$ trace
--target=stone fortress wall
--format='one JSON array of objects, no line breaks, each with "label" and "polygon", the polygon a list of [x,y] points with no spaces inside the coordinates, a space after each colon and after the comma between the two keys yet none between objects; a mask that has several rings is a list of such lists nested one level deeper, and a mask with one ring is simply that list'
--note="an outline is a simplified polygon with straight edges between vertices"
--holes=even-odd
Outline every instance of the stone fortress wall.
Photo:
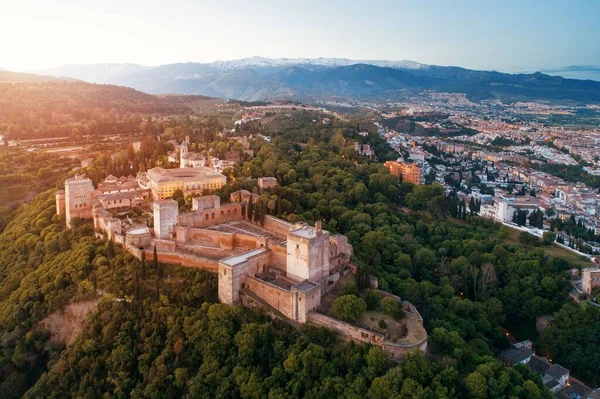
[{"label": "stone fortress wall", "polygon": [[[303,223],[292,223],[267,215],[261,225],[242,218],[242,203],[221,204],[218,196],[212,195],[193,199],[193,211],[180,214],[177,201],[168,199],[153,201],[154,229],[129,223],[127,229],[123,223],[104,207],[100,197],[103,191],[94,189],[90,179],[78,176],[66,181],[65,191],[56,192],[57,213],[67,213],[67,220],[74,216],[93,219],[96,230],[105,234],[107,238],[121,244],[136,257],[140,258],[144,252],[146,259],[151,259],[155,248],[159,261],[206,270],[218,274],[218,297],[221,302],[232,305],[254,303],[264,308],[270,313],[300,324],[308,322],[334,330],[347,339],[381,346],[395,359],[412,349],[426,350],[427,340],[418,311],[407,301],[402,304],[411,317],[408,338],[400,342],[388,342],[383,335],[357,327],[317,312],[322,296],[334,288],[341,274],[357,272],[350,261],[353,251],[347,237],[323,231],[319,220],[313,228]],[[150,190],[140,183],[139,192],[130,183],[130,179],[123,179],[122,189],[148,199]],[[112,193],[119,195],[119,184],[110,184]],[[411,334],[411,327],[422,334]]]}]

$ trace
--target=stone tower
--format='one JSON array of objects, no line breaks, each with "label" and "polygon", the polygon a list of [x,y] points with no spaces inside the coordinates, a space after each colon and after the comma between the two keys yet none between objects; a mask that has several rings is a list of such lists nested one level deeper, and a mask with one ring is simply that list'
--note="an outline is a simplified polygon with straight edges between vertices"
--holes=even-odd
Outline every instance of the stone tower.
[{"label": "stone tower", "polygon": [[171,199],[166,199],[168,200],[155,201],[153,205],[154,215],[154,233],[156,238],[161,239],[167,239],[172,238],[173,226],[177,223],[178,215],[178,201]]},{"label": "stone tower", "polygon": [[57,215],[59,215],[64,214],[66,209],[65,206],[65,192],[64,190],[60,190],[55,194],[56,204],[56,211]]},{"label": "stone tower", "polygon": [[71,226],[71,220],[75,218],[92,219],[93,193],[94,189],[92,180],[81,175],[77,175],[71,178],[70,178],[65,181],[65,202],[66,224],[69,229]]},{"label": "stone tower", "polygon": [[187,165],[188,144],[187,140],[184,140],[181,145],[180,148],[180,168],[185,168]]},{"label": "stone tower", "polygon": [[296,280],[308,280],[311,282],[315,282],[329,275],[329,232],[322,230],[321,224],[318,220],[315,227],[303,226],[288,233],[287,240],[287,277]]}]

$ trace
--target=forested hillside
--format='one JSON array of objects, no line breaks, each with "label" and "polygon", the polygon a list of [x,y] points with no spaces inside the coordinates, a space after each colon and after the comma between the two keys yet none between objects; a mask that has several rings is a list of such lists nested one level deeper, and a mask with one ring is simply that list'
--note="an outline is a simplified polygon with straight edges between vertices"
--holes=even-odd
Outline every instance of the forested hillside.
[{"label": "forested hillside", "polygon": [[[380,161],[394,156],[391,150],[379,136],[360,137],[355,123],[337,123],[333,125],[275,131],[271,142],[252,141],[255,156],[230,172],[232,180],[219,193],[224,200],[239,187],[253,188],[259,176],[275,176],[281,185],[256,199],[254,211],[259,215],[272,214],[291,221],[324,222],[324,228],[345,234],[353,244],[360,277],[371,273],[379,278],[380,287],[411,301],[421,311],[429,337],[429,355],[412,354],[399,365],[391,363],[381,349],[339,342],[328,331],[306,326],[300,332],[284,323],[240,307],[232,308],[216,303],[216,278],[208,273],[147,260],[141,262],[120,248],[94,236],[90,222],[79,221],[71,231],[64,228],[64,219],[55,215],[54,190],[44,192],[19,209],[0,237],[0,398],[36,397],[98,397],[315,398],[347,397],[352,398],[552,398],[537,375],[522,367],[506,368],[496,357],[509,344],[503,326],[517,335],[532,329],[536,316],[560,310],[567,302],[569,262],[548,256],[542,248],[509,241],[505,229],[472,215],[454,195],[447,195],[439,184],[416,186],[399,182],[385,168],[358,155],[351,144],[354,140],[370,142]],[[98,309],[71,347],[54,342],[38,322],[67,304],[101,297]],[[557,355],[555,359],[586,377],[600,374],[598,363],[588,363],[585,375],[580,356],[570,356],[568,343],[576,333],[574,329],[550,330],[544,348]],[[97,163],[87,171],[104,174],[111,166]],[[206,145],[228,150],[227,138]],[[598,356],[598,346],[586,345],[587,356]],[[587,325],[590,334],[598,333],[598,326],[590,321]],[[569,327],[567,312],[558,322]],[[344,288],[349,294],[358,288],[353,285]],[[151,153],[163,154],[157,146]],[[151,149],[155,140],[148,138]]]},{"label": "forested hillside", "polygon": [[11,217],[13,211],[24,202],[32,199],[35,195],[52,187],[56,187],[57,181],[74,167],[79,165],[78,161],[64,157],[59,157],[54,154],[24,151],[19,149],[10,148],[0,148],[0,233],[5,228]]},{"label": "forested hillside", "polygon": [[130,133],[138,128],[142,117],[180,113],[183,114],[191,112],[195,102],[207,100],[204,96],[154,96],[125,87],[74,82],[47,81],[45,82],[22,82],[16,83],[0,82],[0,133],[7,132],[10,139],[25,139],[70,136],[74,128],[78,130],[78,134],[89,134]]},{"label": "forested hillside", "polygon": [[[487,382],[495,381],[491,389],[502,396],[511,394],[525,398],[542,396],[539,378],[522,369],[507,369],[494,359],[483,341],[466,342],[457,334],[440,330],[434,334],[433,351],[447,360],[440,362],[418,355],[410,356],[399,366],[393,367],[380,349],[335,343],[327,331],[308,328],[301,334],[288,326],[243,309],[214,304],[214,278],[203,272],[172,267],[162,271],[153,269],[149,261],[146,279],[141,279],[141,264],[130,255],[92,236],[89,224],[83,224],[71,231],[62,229],[62,221],[52,215],[54,210],[52,192],[42,194],[22,210],[0,237],[0,271],[1,275],[0,312],[2,341],[0,398],[18,398],[26,391],[25,397],[177,397],[187,394],[193,397],[356,397],[386,398],[398,397],[487,397]],[[116,295],[107,295],[80,338],[66,351],[48,342],[48,334],[35,327],[39,320],[68,302],[89,298],[94,295],[94,287]],[[117,300],[126,295],[130,301]]]}]

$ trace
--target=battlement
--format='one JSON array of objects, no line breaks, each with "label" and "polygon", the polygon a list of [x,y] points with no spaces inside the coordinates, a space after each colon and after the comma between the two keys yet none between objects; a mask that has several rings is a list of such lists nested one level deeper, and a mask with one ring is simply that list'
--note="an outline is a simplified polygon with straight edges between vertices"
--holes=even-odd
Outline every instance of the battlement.
[{"label": "battlement", "polygon": [[90,185],[92,184],[92,180],[82,175],[74,175],[76,176],[70,178],[65,181],[65,185],[67,186],[86,185]]}]

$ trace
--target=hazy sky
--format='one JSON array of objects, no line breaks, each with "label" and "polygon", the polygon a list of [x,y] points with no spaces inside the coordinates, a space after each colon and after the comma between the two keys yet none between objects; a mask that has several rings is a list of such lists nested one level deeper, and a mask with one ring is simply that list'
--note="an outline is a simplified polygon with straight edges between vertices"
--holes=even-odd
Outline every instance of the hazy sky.
[{"label": "hazy sky", "polygon": [[44,68],[73,63],[126,62],[154,65],[178,62],[209,62],[220,59],[233,59],[258,55],[269,57],[338,57],[360,59],[412,60],[424,63],[506,71],[528,71],[572,65],[600,65],[600,0],[541,0],[537,1],[483,0],[391,0],[385,1],[241,0],[169,0],[0,0],[0,67],[15,70]]}]

